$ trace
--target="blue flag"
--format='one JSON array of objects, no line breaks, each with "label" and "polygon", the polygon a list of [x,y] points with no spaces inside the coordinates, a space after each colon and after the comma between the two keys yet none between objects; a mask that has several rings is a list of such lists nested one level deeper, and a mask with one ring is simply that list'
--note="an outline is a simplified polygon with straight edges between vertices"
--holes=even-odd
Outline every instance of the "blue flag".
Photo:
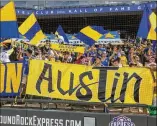
[{"label": "blue flag", "polygon": [[75,36],[77,38],[86,44],[90,46],[91,46],[101,38],[104,34],[108,32],[107,30],[106,32],[102,26],[88,26],[84,28]]},{"label": "blue flag", "polygon": [[156,21],[157,22],[156,18],[156,14],[150,9],[146,6],[144,9],[143,15],[138,31],[137,36],[145,39],[156,40],[157,38],[157,25]]},{"label": "blue flag", "polygon": [[29,39],[29,43],[32,45],[38,45],[42,39],[43,40],[45,38],[46,38],[45,34],[43,33],[37,20],[34,13],[32,13],[21,25],[19,28],[19,30],[20,34],[24,36],[28,39]]},{"label": "blue flag", "polygon": [[9,3],[5,5],[5,6],[0,9],[0,41],[4,41],[5,39],[14,38],[18,38],[19,36],[17,21],[15,8],[14,3],[15,2],[9,2]]},{"label": "blue flag", "polygon": [[56,32],[55,33],[55,34],[59,40],[60,41],[64,42],[69,43],[69,41],[61,25],[60,24]]}]

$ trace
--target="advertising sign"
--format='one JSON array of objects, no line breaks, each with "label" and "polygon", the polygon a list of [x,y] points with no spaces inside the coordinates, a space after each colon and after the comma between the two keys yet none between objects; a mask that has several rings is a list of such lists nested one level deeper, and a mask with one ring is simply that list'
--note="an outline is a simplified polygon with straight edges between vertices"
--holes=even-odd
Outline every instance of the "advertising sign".
[{"label": "advertising sign", "polygon": [[96,13],[113,12],[124,12],[137,11],[141,11],[143,10],[145,5],[147,5],[149,8],[154,9],[156,8],[156,2],[148,2],[150,3],[136,5],[136,4],[120,6],[108,6],[110,7],[105,6],[89,7],[79,7],[71,8],[53,9],[36,10],[22,9],[16,9],[17,16],[18,15],[29,15],[33,12],[36,14],[34,15],[41,16],[52,15],[69,14],[69,15],[74,14],[83,14]]}]

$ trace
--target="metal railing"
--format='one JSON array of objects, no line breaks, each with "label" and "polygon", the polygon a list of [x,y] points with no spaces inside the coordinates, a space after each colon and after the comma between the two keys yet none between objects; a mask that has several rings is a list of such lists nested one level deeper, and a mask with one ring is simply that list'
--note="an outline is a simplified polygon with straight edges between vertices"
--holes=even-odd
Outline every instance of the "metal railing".
[{"label": "metal railing", "polygon": [[[144,114],[148,114],[147,110],[148,106],[143,104],[132,104],[114,103],[105,103],[107,104],[100,102],[92,102],[76,101],[64,100],[46,99],[43,98],[39,99],[40,98],[34,99],[25,99],[17,98],[19,99],[13,98],[0,98],[1,108],[25,108],[30,109],[28,108],[35,109],[52,110],[64,110],[69,111],[67,110],[78,111],[96,112],[105,113],[129,113]],[[133,111],[132,112],[132,107],[135,110]]]}]

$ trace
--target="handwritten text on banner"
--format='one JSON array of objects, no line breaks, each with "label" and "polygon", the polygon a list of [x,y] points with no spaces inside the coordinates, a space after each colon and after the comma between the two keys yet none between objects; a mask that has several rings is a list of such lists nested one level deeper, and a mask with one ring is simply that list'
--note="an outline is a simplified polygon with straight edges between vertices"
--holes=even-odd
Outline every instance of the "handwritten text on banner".
[{"label": "handwritten text on banner", "polygon": [[28,78],[27,88],[26,93],[30,95],[41,96],[53,98],[57,98],[61,99],[91,102],[103,102],[122,103],[120,102],[129,103],[135,103],[148,104],[148,105],[152,103],[153,93],[153,81],[151,73],[149,69],[145,68],[131,68],[127,67],[121,68],[116,68],[114,69],[110,67],[107,69],[92,69],[92,67],[80,65],[71,64],[55,63],[36,60],[32,60],[30,63],[30,70]]}]

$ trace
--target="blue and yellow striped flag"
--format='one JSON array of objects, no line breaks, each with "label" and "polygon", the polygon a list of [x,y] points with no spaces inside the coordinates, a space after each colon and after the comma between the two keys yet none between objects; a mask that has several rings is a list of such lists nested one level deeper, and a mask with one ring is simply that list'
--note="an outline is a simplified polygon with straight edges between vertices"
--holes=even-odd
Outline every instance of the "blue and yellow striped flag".
[{"label": "blue and yellow striped flag", "polygon": [[39,44],[42,39],[43,41],[44,37],[45,39],[46,37],[42,31],[39,24],[38,23],[36,18],[34,14],[32,13],[23,23],[19,28],[19,32],[28,39],[30,40],[30,44],[35,45]]},{"label": "blue and yellow striped flag", "polygon": [[61,25],[59,25],[56,32],[55,33],[55,34],[57,38],[62,40],[64,42],[69,43],[69,41]]},{"label": "blue and yellow striped flag", "polygon": [[138,30],[137,37],[141,37],[141,38],[153,40],[157,40],[157,25],[156,21],[157,23],[156,15],[153,11],[146,6],[144,10],[142,19]]},{"label": "blue and yellow striped flag", "polygon": [[86,44],[90,46],[91,46],[96,42],[106,33],[107,33],[107,30],[106,32],[102,26],[88,26],[84,28],[75,36],[77,38]]},{"label": "blue and yellow striped flag", "polygon": [[19,36],[17,21],[16,17],[16,13],[15,9],[14,2],[9,2],[9,3],[5,5],[5,6],[0,9],[0,41],[2,41],[9,38],[18,38]]}]

